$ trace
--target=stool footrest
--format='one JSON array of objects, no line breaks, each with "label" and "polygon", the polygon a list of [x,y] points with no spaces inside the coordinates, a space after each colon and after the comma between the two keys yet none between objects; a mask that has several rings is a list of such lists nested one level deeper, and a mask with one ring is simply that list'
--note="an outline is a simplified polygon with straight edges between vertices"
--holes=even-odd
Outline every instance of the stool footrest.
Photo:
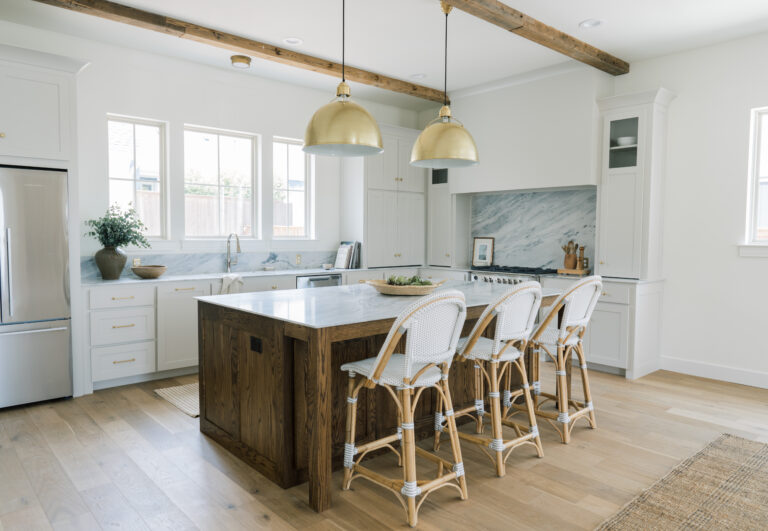
[{"label": "stool footrest", "polygon": [[360,454],[383,447],[392,442],[400,440],[400,434],[394,434],[389,436],[381,438],[359,446],[356,446],[357,454]]}]

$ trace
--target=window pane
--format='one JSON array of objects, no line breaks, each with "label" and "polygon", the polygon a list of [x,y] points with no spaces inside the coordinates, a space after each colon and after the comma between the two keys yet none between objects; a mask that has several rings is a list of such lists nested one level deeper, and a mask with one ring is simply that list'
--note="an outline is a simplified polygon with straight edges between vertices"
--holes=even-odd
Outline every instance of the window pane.
[{"label": "window pane", "polygon": [[218,136],[214,134],[194,131],[185,131],[185,143],[184,147],[185,163],[185,181],[206,184],[218,184]]},{"label": "window pane", "polygon": [[285,189],[286,187],[288,170],[287,159],[287,153],[288,145],[284,143],[273,142],[273,187],[276,189]]},{"label": "window pane", "polygon": [[250,188],[230,187],[222,187],[223,229],[222,234],[236,233],[240,236],[252,236],[252,228],[251,213],[252,205],[251,192]]},{"label": "window pane", "polygon": [[116,203],[123,209],[127,209],[134,201],[134,181],[130,180],[118,180],[110,179],[109,183],[110,193],[110,205]]},{"label": "window pane", "polygon": [[305,236],[305,216],[306,212],[305,197],[305,192],[298,192],[292,191],[289,193],[288,200],[292,216],[290,225],[294,236]]},{"label": "window pane", "polygon": [[759,120],[760,134],[760,144],[758,147],[758,177],[768,177],[768,113],[761,115]]},{"label": "window pane", "polygon": [[221,185],[228,186],[251,186],[252,176],[252,140],[247,138],[224,136],[219,136],[220,150],[220,159]]},{"label": "window pane", "polygon": [[288,185],[291,190],[304,190],[305,178],[305,163],[306,157],[301,145],[290,144],[292,145],[288,145],[289,163],[289,180]]},{"label": "window pane", "polygon": [[[134,179],[133,140],[133,124],[116,121],[108,121],[108,156],[109,178]],[[117,200],[110,199],[111,203]]]},{"label": "window pane", "polygon": [[135,208],[139,217],[147,227],[146,235],[151,236],[162,236],[162,206],[159,182],[154,182],[136,181],[135,204]]},{"label": "window pane", "polygon": [[218,187],[194,184],[185,184],[185,232],[187,237],[216,236],[220,234],[219,225]]},{"label": "window pane", "polygon": [[758,189],[758,202],[756,226],[756,232],[755,237],[759,240],[768,240],[768,182],[761,182]]}]

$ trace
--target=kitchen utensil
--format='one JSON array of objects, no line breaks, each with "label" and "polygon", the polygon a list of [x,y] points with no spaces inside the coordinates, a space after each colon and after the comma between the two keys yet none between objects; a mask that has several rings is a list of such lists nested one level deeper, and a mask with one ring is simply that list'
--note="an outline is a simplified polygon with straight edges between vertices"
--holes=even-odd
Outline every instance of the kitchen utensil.
[{"label": "kitchen utensil", "polygon": [[143,279],[153,279],[158,278],[164,274],[167,270],[167,266],[159,265],[144,265],[131,268],[134,274],[138,276]]},{"label": "kitchen utensil", "polygon": [[635,136],[623,136],[618,138],[617,137],[616,142],[618,146],[626,146],[635,145],[637,142],[637,137]]}]

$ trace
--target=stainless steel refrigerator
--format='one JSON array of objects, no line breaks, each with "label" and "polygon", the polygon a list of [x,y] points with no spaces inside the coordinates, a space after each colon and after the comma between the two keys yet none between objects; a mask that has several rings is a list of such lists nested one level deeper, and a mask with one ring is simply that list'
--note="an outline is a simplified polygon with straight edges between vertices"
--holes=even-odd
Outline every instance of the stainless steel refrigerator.
[{"label": "stainless steel refrigerator", "polygon": [[0,279],[0,408],[72,395],[72,377],[70,343],[70,308],[67,219],[67,175],[65,171],[4,166],[0,165]]}]

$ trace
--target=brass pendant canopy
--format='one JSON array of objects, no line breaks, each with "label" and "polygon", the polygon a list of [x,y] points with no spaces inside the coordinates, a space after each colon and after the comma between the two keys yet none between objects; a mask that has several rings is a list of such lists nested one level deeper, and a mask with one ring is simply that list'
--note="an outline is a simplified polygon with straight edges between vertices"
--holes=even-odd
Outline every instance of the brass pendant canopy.
[{"label": "brass pendant canopy", "polygon": [[303,151],[312,154],[341,157],[353,157],[373,155],[383,152],[383,144],[380,130],[374,118],[366,109],[350,100],[350,88],[345,79],[345,0],[342,0],[342,80],[337,89],[336,98],[316,111],[308,124],[305,134]]},{"label": "brass pendant canopy", "polygon": [[382,138],[378,125],[372,115],[361,106],[350,100],[350,90],[348,84],[342,81],[337,88],[337,98],[322,107],[315,112],[308,125],[305,134],[303,150],[308,153],[320,155],[343,157],[368,156],[383,152]]},{"label": "brass pendant canopy", "polygon": [[440,169],[464,167],[476,165],[479,161],[478,151],[473,137],[460,122],[452,118],[450,108],[447,101],[447,67],[448,15],[453,7],[441,0],[441,5],[445,18],[444,95],[444,104],[439,113],[438,118],[429,123],[416,140],[411,155],[411,165],[425,168]]}]

